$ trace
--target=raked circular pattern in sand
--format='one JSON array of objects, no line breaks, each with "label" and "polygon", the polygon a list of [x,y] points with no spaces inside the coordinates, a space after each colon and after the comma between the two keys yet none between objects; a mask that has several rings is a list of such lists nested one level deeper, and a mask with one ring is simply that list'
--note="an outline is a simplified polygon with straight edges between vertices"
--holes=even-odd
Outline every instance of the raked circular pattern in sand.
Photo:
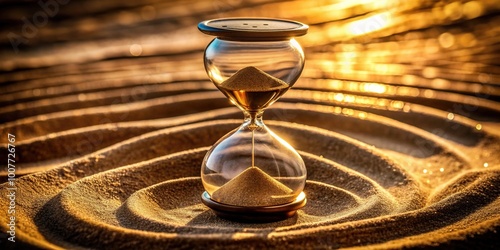
[{"label": "raked circular pattern in sand", "polygon": [[[31,45],[16,55],[5,49],[0,56],[0,151],[3,162],[8,152],[8,133],[16,136],[16,244],[0,239],[2,247],[65,249],[223,249],[289,249],[433,247],[499,248],[500,219],[500,80],[498,58],[500,30],[497,25],[500,6],[492,1],[440,4],[429,1],[413,1],[393,6],[361,4],[349,0],[343,5],[315,6],[312,1],[245,1],[219,6],[210,1],[198,1],[196,8],[186,2],[131,1],[126,7],[119,1],[109,1],[109,5],[99,5],[95,0],[84,9],[70,2],[53,21],[61,26],[49,25],[30,41]],[[273,15],[303,21],[311,26],[310,33],[299,40],[306,52],[306,66],[298,83],[264,113],[266,125],[300,152],[307,166],[307,205],[289,219],[271,223],[240,223],[221,219],[200,202],[203,189],[200,177],[201,163],[205,153],[219,138],[242,123],[242,114],[209,82],[203,67],[202,52],[211,39],[196,31],[196,22],[222,14],[226,16]],[[7,187],[7,167],[0,170],[2,195],[0,213],[8,212]],[[130,29],[124,33],[119,27],[96,25],[107,22],[113,17]],[[364,19],[387,26],[378,30],[360,25]],[[2,215],[0,221],[1,233],[7,232],[8,218]],[[12,3],[7,7],[22,12],[24,3]],[[443,18],[429,18],[428,13],[443,13]],[[149,20],[153,9],[158,21]],[[140,40],[131,40],[131,31]],[[391,6],[392,13],[383,12]]]}]

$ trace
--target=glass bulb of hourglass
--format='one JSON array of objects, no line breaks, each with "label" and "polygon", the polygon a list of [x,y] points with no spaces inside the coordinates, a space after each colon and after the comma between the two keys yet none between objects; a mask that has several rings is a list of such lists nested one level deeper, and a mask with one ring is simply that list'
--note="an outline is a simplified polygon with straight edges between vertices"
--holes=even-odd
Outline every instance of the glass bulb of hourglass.
[{"label": "glass bulb of hourglass", "polygon": [[306,176],[306,169],[300,156],[289,144],[274,133],[263,123],[261,114],[255,114],[254,118],[248,112],[243,124],[222,138],[210,149],[205,158],[202,170],[202,179],[204,187],[213,200],[224,204],[240,206],[267,206],[278,205],[292,202],[300,193],[304,187]]}]

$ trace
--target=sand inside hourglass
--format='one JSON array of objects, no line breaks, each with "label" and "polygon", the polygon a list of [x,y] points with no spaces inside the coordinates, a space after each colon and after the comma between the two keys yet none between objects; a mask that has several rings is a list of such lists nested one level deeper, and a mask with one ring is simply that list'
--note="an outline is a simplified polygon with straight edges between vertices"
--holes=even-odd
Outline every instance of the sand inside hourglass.
[{"label": "sand inside hourglass", "polygon": [[[295,199],[294,191],[259,168],[254,165],[254,132],[252,129],[252,166],[251,166],[215,191],[212,195],[212,199],[221,203],[239,206],[268,206],[284,204],[291,202]],[[256,67],[247,67],[238,71],[232,76],[218,86],[220,90],[230,98],[234,102],[248,112],[257,112],[267,107],[279,98],[284,92],[290,88],[289,84],[264,72]]]},{"label": "sand inside hourglass", "polygon": [[217,190],[212,195],[212,199],[225,204],[240,206],[267,206],[278,205],[292,202],[294,199],[293,191],[285,185],[273,178],[257,167],[249,167]]},{"label": "sand inside hourglass", "polygon": [[264,72],[256,67],[249,66],[238,71],[232,76],[218,86],[218,88],[234,102],[247,111],[258,111],[268,106],[278,99],[280,96],[290,88],[289,84]]}]

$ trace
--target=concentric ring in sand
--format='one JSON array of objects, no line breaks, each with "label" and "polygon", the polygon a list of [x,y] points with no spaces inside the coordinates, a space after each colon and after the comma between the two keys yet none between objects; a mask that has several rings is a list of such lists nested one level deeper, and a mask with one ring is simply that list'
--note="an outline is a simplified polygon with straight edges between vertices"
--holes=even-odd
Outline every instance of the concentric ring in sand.
[{"label": "concentric ring in sand", "polygon": [[[183,179],[188,176],[195,176],[199,170],[198,162],[203,158],[206,148],[201,150],[187,151],[141,163],[93,175],[68,186],[40,212],[52,221],[48,228],[65,237],[72,237],[75,228],[86,228],[88,237],[79,244],[86,244],[100,239],[91,239],[94,232],[119,234],[123,233],[121,227],[164,233],[195,233],[207,236],[213,231],[212,227],[199,227],[206,222],[219,224],[218,231],[229,235],[239,232],[249,232],[247,224],[236,224],[219,219],[211,211],[203,210],[197,192],[201,186],[192,184],[195,179]],[[306,192],[313,200],[308,207],[300,211],[297,217],[270,225],[257,225],[254,230],[256,234],[267,234],[270,228],[278,226],[278,230],[296,230],[328,224],[365,219],[395,212],[398,201],[374,181],[347,168],[320,157],[304,153],[304,157],[311,171],[310,180]],[[178,201],[183,202],[195,201],[194,214],[204,212],[184,225],[180,225],[164,222],[153,214],[168,215],[158,210],[142,211],[141,205],[148,205],[136,200],[145,194],[166,187],[173,187],[180,192]],[[401,180],[405,172],[395,173],[398,169],[372,165],[368,166],[387,170],[386,176],[393,176],[392,185],[402,187]],[[365,152],[372,156],[370,161],[379,164],[391,164],[383,159],[375,160],[379,156],[375,153],[368,153],[363,146],[346,144],[345,150]],[[319,134],[314,130],[303,128],[296,128],[295,125],[279,124],[293,135],[295,131],[309,131],[311,139],[322,139],[326,134]],[[337,187],[325,183],[332,182],[331,175],[335,175],[344,181],[335,181]],[[198,125],[199,130],[210,128],[209,123]],[[154,195],[150,200],[161,201],[160,195]],[[165,185],[160,183],[167,179],[174,179]],[[37,221],[43,226],[48,226],[44,221]],[[142,216],[142,213],[149,213],[154,216]],[[185,207],[178,209],[190,213]],[[407,181],[405,185],[412,186],[411,181]],[[332,204],[332,199],[342,199]],[[330,140],[342,140],[331,136]],[[156,173],[147,178],[148,173]],[[387,179],[386,186],[392,181]],[[165,191],[166,199],[170,195]],[[191,199],[184,199],[190,195]],[[169,207],[159,206],[165,209]]]}]

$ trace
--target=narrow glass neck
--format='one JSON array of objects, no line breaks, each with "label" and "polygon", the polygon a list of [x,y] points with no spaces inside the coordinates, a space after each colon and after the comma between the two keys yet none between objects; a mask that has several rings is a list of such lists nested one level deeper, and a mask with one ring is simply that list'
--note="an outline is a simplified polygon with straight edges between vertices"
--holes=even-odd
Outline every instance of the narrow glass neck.
[{"label": "narrow glass neck", "polygon": [[263,127],[264,125],[262,116],[264,111],[263,110],[261,111],[244,111],[244,116],[245,114],[243,126],[246,126],[252,130],[253,130],[259,127]]}]

